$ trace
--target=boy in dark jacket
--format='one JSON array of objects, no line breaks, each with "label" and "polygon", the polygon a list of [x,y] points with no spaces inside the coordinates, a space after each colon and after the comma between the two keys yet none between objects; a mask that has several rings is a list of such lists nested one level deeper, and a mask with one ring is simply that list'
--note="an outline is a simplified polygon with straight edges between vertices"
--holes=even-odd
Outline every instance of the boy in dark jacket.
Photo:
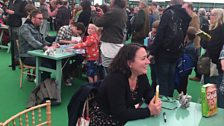
[{"label": "boy in dark jacket", "polygon": [[[190,26],[187,31],[186,40],[185,44],[184,55],[185,55],[189,56],[189,60],[190,60],[192,61],[188,61],[193,63],[191,68],[186,71],[191,71],[187,74],[181,74],[177,73],[177,74],[178,80],[177,78],[175,79],[180,81],[177,82],[177,89],[179,93],[183,92],[185,94],[187,93],[188,77],[191,73],[193,67],[194,65],[195,66],[197,55],[196,50],[194,46],[194,41],[193,41],[196,35],[194,34],[196,34],[196,30],[195,28]],[[184,63],[188,63],[187,61],[182,63],[185,65],[187,65]]]}]

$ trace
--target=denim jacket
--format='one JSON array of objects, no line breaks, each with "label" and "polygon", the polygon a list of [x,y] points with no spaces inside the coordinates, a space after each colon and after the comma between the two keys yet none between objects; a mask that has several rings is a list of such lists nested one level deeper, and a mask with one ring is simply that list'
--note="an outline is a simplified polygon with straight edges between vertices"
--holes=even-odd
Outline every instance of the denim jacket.
[{"label": "denim jacket", "polygon": [[20,48],[19,51],[20,57],[30,57],[32,56],[28,54],[28,51],[39,49],[44,49],[42,48],[46,45],[49,45],[49,43],[44,40],[42,35],[39,31],[39,28],[33,25],[33,24],[29,19],[20,27],[19,34],[19,44]]}]

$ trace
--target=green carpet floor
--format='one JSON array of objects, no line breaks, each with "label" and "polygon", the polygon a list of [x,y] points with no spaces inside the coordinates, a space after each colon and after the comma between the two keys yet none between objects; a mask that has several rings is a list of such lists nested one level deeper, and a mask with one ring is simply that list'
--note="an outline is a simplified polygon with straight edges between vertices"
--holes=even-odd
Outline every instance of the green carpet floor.
[{"label": "green carpet floor", "polygon": [[[0,121],[4,121],[13,115],[25,109],[29,96],[33,88],[34,90],[35,84],[27,81],[24,77],[23,86],[20,90],[19,85],[20,68],[19,70],[18,66],[15,71],[12,71],[10,67],[7,66],[11,63],[10,58],[10,54],[6,53],[6,49],[0,49],[0,86],[1,84],[0,91]],[[83,80],[79,79],[75,79],[72,86],[71,87],[67,87],[63,85],[62,86],[62,102],[60,105],[52,107],[52,126],[67,126],[68,119],[67,114],[67,106],[69,101],[71,97],[77,89],[83,82],[84,84],[84,78]],[[189,83],[188,90],[189,94],[193,96],[193,101],[197,102],[199,101],[200,89],[201,84],[197,82],[189,81]],[[177,97],[177,92],[175,92],[175,97]]]},{"label": "green carpet floor", "polygon": [[[15,71],[12,71],[10,67],[7,66],[10,64],[10,54],[6,53],[6,50],[2,49],[0,49],[0,86],[1,84],[0,93],[0,100],[1,98],[0,105],[0,121],[3,121],[7,119],[13,115],[25,109],[30,94],[33,88],[34,89],[35,88],[35,84],[31,82],[26,81],[24,77],[22,88],[20,90],[19,85],[20,69],[17,67]],[[52,126],[67,126],[68,119],[67,118],[67,106],[71,97],[73,94],[82,83],[84,83],[84,80],[79,79],[75,79],[72,86],[71,87],[67,87],[63,85],[62,86],[62,102],[60,105],[52,107]]]}]

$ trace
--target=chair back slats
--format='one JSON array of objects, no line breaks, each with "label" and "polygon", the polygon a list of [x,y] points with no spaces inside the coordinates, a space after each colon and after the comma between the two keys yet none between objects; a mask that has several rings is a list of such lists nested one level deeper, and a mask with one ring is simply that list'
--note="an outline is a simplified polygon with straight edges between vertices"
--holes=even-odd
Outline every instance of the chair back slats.
[{"label": "chair back slats", "polygon": [[34,126],[35,124],[35,113],[33,109],[32,111],[32,125]]},{"label": "chair back slats", "polygon": [[45,103],[47,104],[46,108],[46,112],[47,118],[48,126],[51,126],[51,105],[50,104],[52,103]]},{"label": "chair back slats", "polygon": [[[19,55],[19,62],[21,70],[20,79],[20,88],[22,88],[22,86],[23,74],[26,74],[34,77],[37,76],[30,71],[30,70],[35,71],[36,67],[35,66],[31,66],[24,64],[23,63]],[[19,52],[20,52],[20,49],[19,42],[20,41],[16,40],[16,44]]]},{"label": "chair back slats", "polygon": [[20,125],[23,125],[22,120],[22,116],[19,116],[19,121]]},{"label": "chair back slats", "polygon": [[25,122],[26,126],[29,124],[28,113],[25,113]]},{"label": "chair back slats", "polygon": [[41,113],[41,108],[38,108],[38,123],[41,123],[42,121],[42,113],[41,115],[42,111]]},{"label": "chair back slats", "polygon": [[43,123],[36,125],[38,126],[49,125],[47,122],[43,122]]},{"label": "chair back slats", "polygon": [[[29,125],[36,126],[45,126],[43,125],[51,126],[51,105],[50,101],[46,101],[46,103],[32,107],[23,111],[22,111],[15,115],[10,118],[4,122],[2,124],[0,121],[0,126],[23,126],[24,123],[25,125],[26,126],[31,126]],[[42,120],[43,115],[44,113],[45,112],[40,109],[42,109],[45,108],[46,112],[45,111],[46,119],[44,120]]]},{"label": "chair back slats", "polygon": [[16,126],[16,122],[17,121],[13,120],[13,126]]}]

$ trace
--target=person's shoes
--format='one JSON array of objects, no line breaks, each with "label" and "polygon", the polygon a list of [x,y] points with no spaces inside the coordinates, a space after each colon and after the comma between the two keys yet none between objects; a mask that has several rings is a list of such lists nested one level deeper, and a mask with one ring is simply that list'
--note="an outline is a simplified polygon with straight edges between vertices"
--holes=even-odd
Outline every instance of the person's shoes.
[{"label": "person's shoes", "polygon": [[200,81],[201,79],[197,77],[190,77],[189,80],[196,81]]},{"label": "person's shoes", "polygon": [[74,77],[69,77],[70,81],[73,81],[74,79]]},{"label": "person's shoes", "polygon": [[30,75],[27,75],[26,80],[30,82],[34,82],[35,77]]},{"label": "person's shoes", "polygon": [[[19,61],[16,61],[15,64],[15,66],[19,66]],[[11,64],[7,67],[12,67],[12,64]]]},{"label": "person's shoes", "polygon": [[71,83],[72,80],[71,79],[67,79],[65,82],[65,85],[68,86],[72,86],[72,81]]}]

